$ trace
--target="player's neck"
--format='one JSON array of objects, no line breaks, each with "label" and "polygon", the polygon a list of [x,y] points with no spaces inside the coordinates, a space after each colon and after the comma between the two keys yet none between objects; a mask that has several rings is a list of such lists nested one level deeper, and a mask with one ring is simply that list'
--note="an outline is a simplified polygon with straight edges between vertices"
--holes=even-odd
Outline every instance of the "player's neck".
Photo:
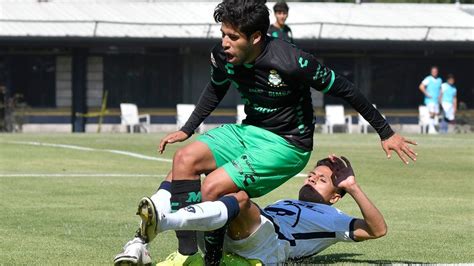
[{"label": "player's neck", "polygon": [[247,60],[243,63],[246,64],[250,64],[254,62],[255,62],[256,58],[262,53],[264,47],[265,41],[265,39],[264,39],[261,41],[255,46]]},{"label": "player's neck", "polygon": [[279,29],[280,29],[284,28],[285,24],[280,24],[276,22],[272,25],[275,27]]}]

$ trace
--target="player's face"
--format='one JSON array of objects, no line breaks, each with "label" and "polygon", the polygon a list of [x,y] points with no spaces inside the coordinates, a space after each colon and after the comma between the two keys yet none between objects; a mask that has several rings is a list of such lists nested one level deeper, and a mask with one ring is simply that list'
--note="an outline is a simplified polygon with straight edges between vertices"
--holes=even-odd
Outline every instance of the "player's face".
[{"label": "player's face", "polygon": [[329,167],[325,166],[319,166],[312,170],[308,175],[304,182],[304,186],[300,190],[300,195],[299,199],[318,203],[331,204],[335,203],[337,200],[337,194],[331,178],[332,172]]},{"label": "player's face", "polygon": [[226,23],[222,23],[221,27],[222,37],[222,46],[226,55],[228,62],[234,65],[240,65],[247,62],[252,53],[253,49],[253,43],[254,39],[251,35],[250,39],[243,33]]},{"label": "player's face", "polygon": [[447,82],[452,85],[453,84],[455,83],[455,79],[453,78],[448,78]]},{"label": "player's face", "polygon": [[431,70],[431,74],[433,77],[437,77],[438,75],[438,68],[434,67],[436,68],[432,68]]},{"label": "player's face", "polygon": [[275,15],[277,23],[278,24],[282,26],[284,25],[288,17],[288,12],[282,11],[279,11],[275,12]]}]

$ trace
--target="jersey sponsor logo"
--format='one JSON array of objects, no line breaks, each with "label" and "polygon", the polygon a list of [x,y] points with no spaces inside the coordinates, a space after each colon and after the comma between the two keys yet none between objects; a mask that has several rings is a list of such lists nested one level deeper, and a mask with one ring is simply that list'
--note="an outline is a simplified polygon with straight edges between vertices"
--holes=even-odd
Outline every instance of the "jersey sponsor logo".
[{"label": "jersey sponsor logo", "polygon": [[268,91],[268,95],[271,97],[283,97],[288,95],[292,92],[290,91]]},{"label": "jersey sponsor logo", "polygon": [[273,87],[278,87],[287,86],[282,80],[281,76],[278,74],[276,70],[272,69],[270,72],[268,79],[268,84]]}]

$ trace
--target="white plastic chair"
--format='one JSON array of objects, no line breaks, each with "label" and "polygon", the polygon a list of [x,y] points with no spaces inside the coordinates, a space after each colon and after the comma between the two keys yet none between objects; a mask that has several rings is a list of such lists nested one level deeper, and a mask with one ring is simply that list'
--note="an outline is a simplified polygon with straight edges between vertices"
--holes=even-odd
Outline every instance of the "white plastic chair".
[{"label": "white plastic chair", "polygon": [[245,109],[245,105],[241,104],[240,104],[238,105],[237,106],[237,110],[236,123],[238,124],[242,124],[242,122],[246,117]]},{"label": "white plastic chair", "polygon": [[326,130],[326,133],[333,134],[333,127],[336,125],[345,125],[348,133],[352,133],[352,119],[350,115],[345,116],[344,111],[344,106],[342,105],[326,105],[325,108],[325,114],[326,112],[325,121],[326,119],[324,126]]},{"label": "white plastic chair", "polygon": [[[422,105],[418,107],[419,113],[418,120],[418,125],[420,126],[421,134],[427,134],[428,132],[429,127],[430,123],[430,115],[429,111],[427,107],[423,105]],[[435,124],[437,123],[438,119],[437,115],[435,118]]]},{"label": "white plastic chair", "polygon": [[[191,115],[195,108],[195,104],[177,104],[176,106],[177,110],[177,114],[176,121],[177,130],[180,130],[185,124]],[[202,132],[203,130],[204,123],[203,121],[197,130],[198,132]]]},{"label": "white plastic chair", "polygon": [[130,103],[120,103],[121,117],[121,125],[124,125],[126,127],[126,131],[129,132],[134,133],[136,128],[143,128],[146,133],[150,132],[149,131],[150,123],[150,114],[145,114],[139,115],[137,105]]}]

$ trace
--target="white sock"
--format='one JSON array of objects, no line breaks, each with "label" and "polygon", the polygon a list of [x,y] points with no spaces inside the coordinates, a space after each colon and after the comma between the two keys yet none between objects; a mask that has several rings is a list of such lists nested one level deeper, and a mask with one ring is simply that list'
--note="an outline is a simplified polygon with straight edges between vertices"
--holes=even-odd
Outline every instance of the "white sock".
[{"label": "white sock", "polygon": [[170,204],[171,193],[168,191],[164,189],[159,189],[156,193],[151,196],[151,199],[157,209],[162,213],[170,213],[171,211],[171,202]]},{"label": "white sock", "polygon": [[224,226],[228,219],[228,211],[226,205],[221,201],[210,201],[189,206],[185,208],[180,208],[177,212],[164,214],[161,220],[160,225],[161,231],[172,230],[187,230],[208,231],[218,229]]}]

